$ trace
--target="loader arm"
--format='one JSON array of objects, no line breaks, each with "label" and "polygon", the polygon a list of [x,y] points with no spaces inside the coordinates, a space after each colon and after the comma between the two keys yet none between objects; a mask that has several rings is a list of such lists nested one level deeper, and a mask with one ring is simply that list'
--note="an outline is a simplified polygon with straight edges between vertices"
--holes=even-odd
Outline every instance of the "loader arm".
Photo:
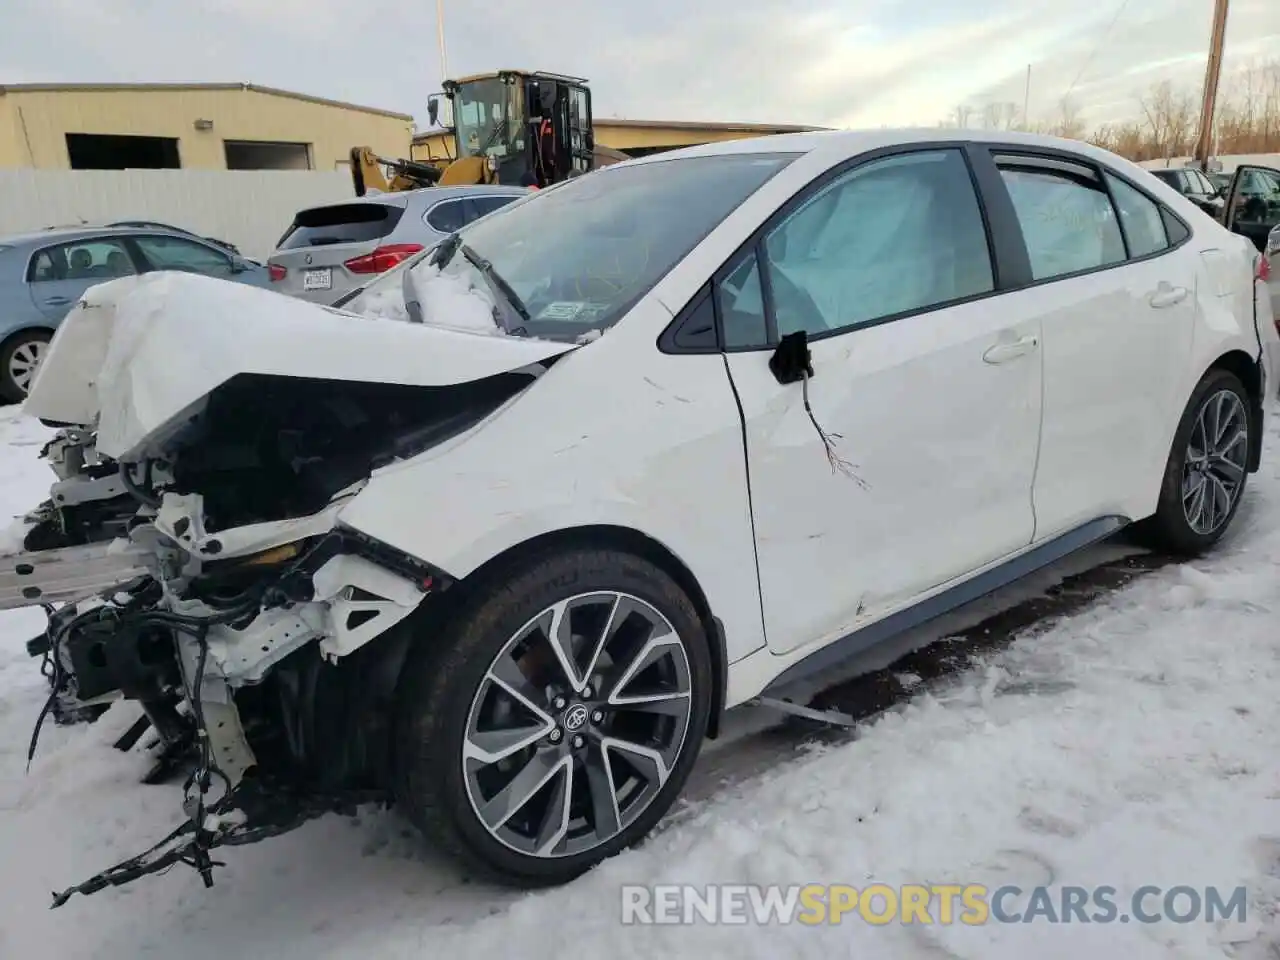
[{"label": "loader arm", "polygon": [[[383,158],[378,156],[366,145],[351,148],[350,163],[355,196],[363,196],[370,190],[385,192],[399,192],[434,185],[440,181],[442,172],[438,167],[409,160]],[[393,174],[389,181],[382,171],[384,166]]]}]

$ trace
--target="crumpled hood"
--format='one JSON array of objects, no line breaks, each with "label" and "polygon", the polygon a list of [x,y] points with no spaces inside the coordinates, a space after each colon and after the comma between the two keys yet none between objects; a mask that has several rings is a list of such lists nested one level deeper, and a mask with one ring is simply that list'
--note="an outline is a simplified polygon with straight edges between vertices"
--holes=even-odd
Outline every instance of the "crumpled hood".
[{"label": "crumpled hood", "polygon": [[24,413],[54,421],[98,426],[97,450],[112,458],[128,458],[150,437],[174,425],[220,385],[240,374],[251,374],[424,386],[456,385],[527,367],[576,349],[575,344],[480,334],[357,315],[291,298],[268,290],[192,274],[161,272],[115,280],[91,288],[60,325],[24,405]]}]

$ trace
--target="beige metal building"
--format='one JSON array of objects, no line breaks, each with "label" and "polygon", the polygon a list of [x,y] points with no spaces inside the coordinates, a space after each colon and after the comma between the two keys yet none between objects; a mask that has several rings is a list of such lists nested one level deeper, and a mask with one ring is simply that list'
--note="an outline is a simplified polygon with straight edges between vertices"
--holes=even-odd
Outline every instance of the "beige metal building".
[{"label": "beige metal building", "polygon": [[[823,129],[819,127],[749,123],[730,123],[604,119],[595,116],[593,123],[596,143],[635,156],[639,156],[698,144],[793,132],[805,132]],[[445,158],[453,153],[449,132],[434,130],[414,136],[412,159],[422,161]]]},{"label": "beige metal building", "polygon": [[0,168],[75,169],[171,168],[194,169],[346,169],[351,147],[365,144],[381,155],[399,157],[410,153],[414,120],[408,115],[250,84],[145,84],[20,84],[0,86]]}]

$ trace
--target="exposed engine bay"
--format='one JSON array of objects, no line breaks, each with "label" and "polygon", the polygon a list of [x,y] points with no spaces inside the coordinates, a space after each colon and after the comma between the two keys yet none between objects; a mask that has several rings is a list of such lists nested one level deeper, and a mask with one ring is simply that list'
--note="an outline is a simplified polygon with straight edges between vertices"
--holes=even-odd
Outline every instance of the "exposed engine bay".
[{"label": "exposed engine bay", "polygon": [[55,907],[71,896],[125,883],[180,862],[193,866],[212,885],[212,849],[273,836],[319,814],[369,801],[389,802],[390,702],[410,630],[393,630],[452,584],[448,575],[341,524],[338,514],[377,469],[419,455],[477,425],[533,382],[546,366],[518,367],[461,383],[421,385],[247,373],[232,376],[166,424],[161,438],[138,446],[143,456],[115,459],[99,451],[99,423],[63,424],[41,453],[56,475],[49,499],[28,516],[23,553],[5,557],[0,572],[0,608],[41,604],[48,614],[48,631],[27,645],[50,679],[50,697],[32,735],[31,756],[48,713],[92,719],[116,699],[137,701],[146,715],[116,746],[129,750],[150,727],[162,743],[156,781],[187,768],[183,824],[154,848],[55,896]]}]

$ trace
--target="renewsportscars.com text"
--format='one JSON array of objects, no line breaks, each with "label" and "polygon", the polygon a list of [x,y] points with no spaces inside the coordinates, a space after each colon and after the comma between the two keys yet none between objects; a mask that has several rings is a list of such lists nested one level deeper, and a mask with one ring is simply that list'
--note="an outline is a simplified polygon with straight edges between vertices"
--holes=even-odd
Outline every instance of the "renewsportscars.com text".
[{"label": "renewsportscars.com text", "polygon": [[1248,893],[1244,887],[1141,886],[1124,895],[1112,886],[1075,886],[1022,888],[1014,886],[911,884],[895,887],[877,883],[863,888],[840,884],[774,885],[729,884],[704,886],[682,885],[629,885],[621,888],[623,924],[684,924],[827,925],[849,921],[876,925],[899,924],[980,925],[991,923],[1188,923],[1246,919]]}]

